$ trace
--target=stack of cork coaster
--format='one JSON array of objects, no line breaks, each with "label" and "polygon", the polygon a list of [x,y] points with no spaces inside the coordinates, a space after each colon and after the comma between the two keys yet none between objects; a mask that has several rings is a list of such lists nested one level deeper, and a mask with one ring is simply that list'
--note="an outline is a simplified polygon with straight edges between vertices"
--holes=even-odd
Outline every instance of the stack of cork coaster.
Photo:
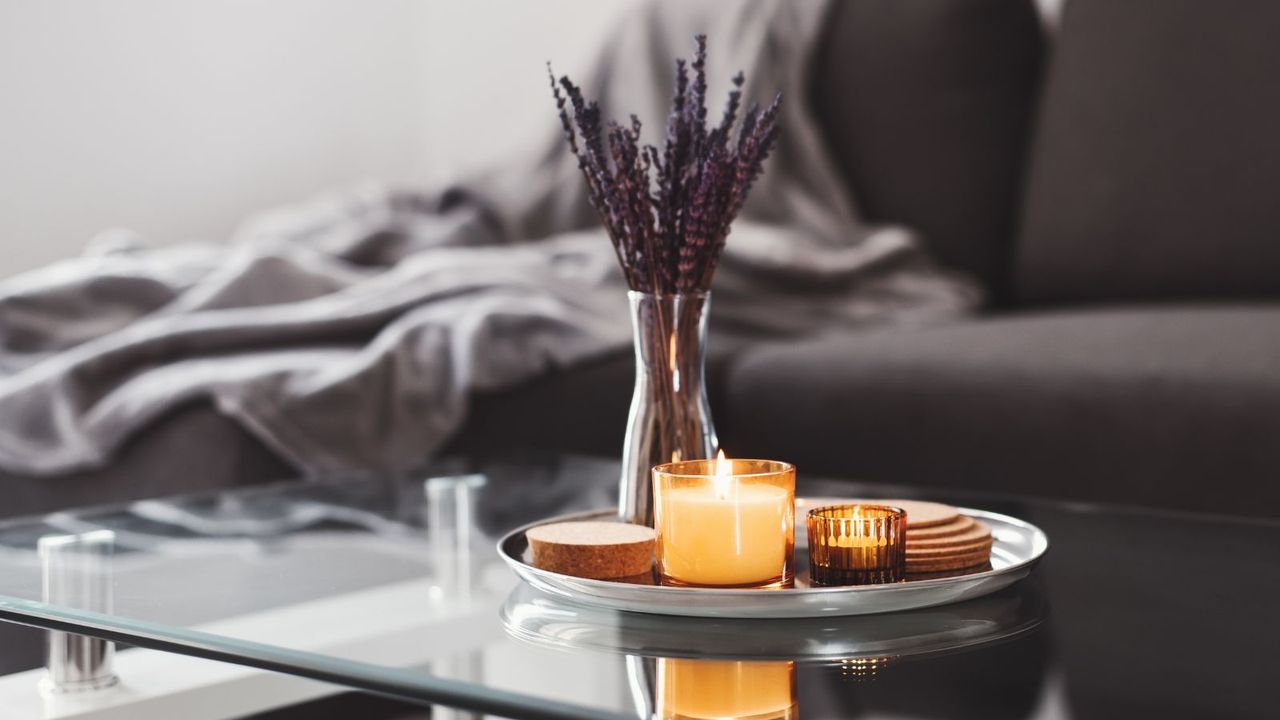
[{"label": "stack of cork coaster", "polygon": [[907,574],[916,580],[922,575],[942,577],[975,571],[989,564],[993,540],[990,528],[982,522],[960,514],[956,508],[938,503],[907,500],[882,500],[878,503],[903,508],[907,514]]}]

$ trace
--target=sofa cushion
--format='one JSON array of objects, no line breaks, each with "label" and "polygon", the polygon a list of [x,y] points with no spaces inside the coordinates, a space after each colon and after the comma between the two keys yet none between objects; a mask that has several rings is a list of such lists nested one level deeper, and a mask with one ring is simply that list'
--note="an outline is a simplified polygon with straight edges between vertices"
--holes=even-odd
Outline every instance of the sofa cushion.
[{"label": "sofa cushion", "polygon": [[634,380],[634,359],[628,354],[618,353],[571,370],[554,372],[507,390],[481,393],[472,397],[464,426],[440,453],[444,456],[457,455],[483,457],[497,453],[504,456],[530,449],[594,455],[617,455],[621,450]]},{"label": "sofa cushion", "polygon": [[1040,303],[1134,299],[1280,298],[1280,103],[1276,83],[1280,73],[1280,4],[1272,0],[1120,2],[1113,0],[1070,0],[1066,5],[1046,86],[1017,251],[1015,286],[1020,301]]},{"label": "sofa cushion", "polygon": [[888,331],[844,339],[755,348],[731,366],[725,407],[716,419],[727,451],[793,460],[805,475],[824,474],[893,483],[1035,494],[1077,499],[1280,516],[1280,310],[1280,306],[1244,306],[1236,308],[1137,309],[1012,316],[915,331]]},{"label": "sofa cushion", "polygon": [[810,88],[815,110],[836,161],[850,186],[858,209],[871,220],[901,223],[919,230],[927,247],[944,264],[971,272],[998,296],[1006,285],[1015,211],[1043,52],[1042,33],[1031,0],[970,0],[966,2],[903,2],[899,0],[844,0],[832,3],[826,32],[814,60]]},{"label": "sofa cushion", "polygon": [[127,442],[107,466],[51,477],[32,477],[0,472],[0,518],[24,515],[42,514],[61,510],[280,481],[296,477],[299,473],[234,421],[216,411],[211,402],[203,401],[183,405],[153,422]]}]

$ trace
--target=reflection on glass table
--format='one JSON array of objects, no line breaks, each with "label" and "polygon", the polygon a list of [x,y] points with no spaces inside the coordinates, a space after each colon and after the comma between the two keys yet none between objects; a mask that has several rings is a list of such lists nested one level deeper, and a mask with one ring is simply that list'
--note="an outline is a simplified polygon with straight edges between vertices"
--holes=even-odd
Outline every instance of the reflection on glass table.
[{"label": "reflection on glass table", "polygon": [[[0,623],[0,706],[12,717],[145,717],[140,711],[166,702],[170,717],[239,717],[353,688],[498,716],[562,718],[679,717],[718,712],[810,717],[1047,718],[1113,716],[1265,716],[1272,709],[1271,664],[1254,660],[1280,653],[1280,631],[1271,615],[1280,601],[1280,566],[1258,560],[1261,548],[1280,547],[1278,523],[1081,506],[1016,497],[929,493],[932,498],[1024,518],[1048,532],[1054,547],[1029,578],[1003,591],[965,603],[877,616],[783,620],[712,620],[590,610],[523,587],[496,555],[496,538],[538,518],[605,507],[616,501],[616,462],[557,456],[516,461],[447,462],[423,478],[299,482],[0,522],[0,618],[18,623],[121,641],[113,667],[119,682],[103,690],[42,700],[35,690],[42,673],[44,636]],[[45,596],[38,546],[41,538],[103,532],[114,534],[109,604],[87,610],[69,599]],[[904,496],[909,489],[807,478],[801,471],[799,491],[808,495]],[[1214,663],[1184,663],[1189,644],[1212,640]],[[1230,584],[1188,581],[1188,567],[1210,567]],[[739,687],[751,690],[702,693],[697,687]]]},{"label": "reflection on glass table", "polygon": [[523,585],[514,590],[503,605],[500,614],[505,628],[513,637],[543,647],[641,656],[738,660],[785,660],[808,664],[830,664],[847,658],[904,657],[952,651],[1007,639],[1035,629],[1047,616],[1048,608],[1042,593],[1034,583],[1022,583],[991,595],[962,603],[898,613],[876,615],[797,618],[782,620],[695,618],[623,612],[575,604]]},{"label": "reflection on glass table", "polygon": [[525,586],[513,590],[500,612],[506,629],[512,636],[534,645],[574,652],[624,655],[640,717],[679,718],[789,718],[804,710],[803,698],[797,698],[797,667],[820,678],[838,672],[843,677],[871,678],[892,662],[934,654],[959,652],[1031,632],[1048,617],[1044,596],[1033,583],[1024,583],[986,597],[955,605],[884,615],[776,620],[689,618],[624,612],[579,605]]},{"label": "reflection on glass table", "polygon": [[656,661],[655,716],[664,720],[716,718],[787,720],[798,717],[796,672],[795,663],[783,661],[751,661],[663,658]]}]

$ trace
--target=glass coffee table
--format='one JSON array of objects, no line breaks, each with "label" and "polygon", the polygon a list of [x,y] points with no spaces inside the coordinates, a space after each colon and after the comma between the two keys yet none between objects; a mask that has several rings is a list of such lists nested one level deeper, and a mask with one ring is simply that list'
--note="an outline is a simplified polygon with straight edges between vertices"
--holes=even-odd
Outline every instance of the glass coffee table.
[{"label": "glass coffee table", "polygon": [[[240,717],[350,689],[436,707],[432,717],[603,718],[698,717],[1262,717],[1274,712],[1275,658],[1280,655],[1280,523],[994,496],[933,493],[800,476],[802,496],[922,496],[1025,518],[1049,533],[1052,549],[1029,578],[995,594],[962,603],[893,614],[789,620],[727,620],[624,613],[576,605],[526,587],[500,562],[493,541],[512,528],[543,517],[615,503],[617,463],[575,456],[507,461],[444,461],[424,478],[294,482],[0,522],[0,620],[48,630],[52,675],[30,670],[0,678],[3,717]],[[9,668],[38,665],[40,649],[0,626],[0,658]],[[114,659],[95,638],[120,643]]]}]

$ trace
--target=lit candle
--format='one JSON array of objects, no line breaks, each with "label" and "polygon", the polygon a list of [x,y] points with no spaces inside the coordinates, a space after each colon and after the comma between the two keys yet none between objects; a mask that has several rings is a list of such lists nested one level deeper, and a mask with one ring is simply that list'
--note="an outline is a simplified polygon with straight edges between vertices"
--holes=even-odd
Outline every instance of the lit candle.
[{"label": "lit candle", "polygon": [[807,519],[811,583],[815,585],[851,585],[896,582],[902,579],[905,570],[906,516],[904,511],[896,507],[869,505],[833,505],[810,510]]},{"label": "lit candle", "polygon": [[717,461],[700,460],[672,463],[654,468],[656,551],[659,572],[665,584],[725,587],[766,587],[787,585],[791,582],[794,541],[794,467],[785,463],[756,460],[727,460],[722,451]]},{"label": "lit candle", "polygon": [[796,699],[795,667],[793,662],[697,660],[660,658],[658,662],[657,699],[657,717],[663,720],[688,719],[722,719],[749,718],[753,720],[795,718]]}]

